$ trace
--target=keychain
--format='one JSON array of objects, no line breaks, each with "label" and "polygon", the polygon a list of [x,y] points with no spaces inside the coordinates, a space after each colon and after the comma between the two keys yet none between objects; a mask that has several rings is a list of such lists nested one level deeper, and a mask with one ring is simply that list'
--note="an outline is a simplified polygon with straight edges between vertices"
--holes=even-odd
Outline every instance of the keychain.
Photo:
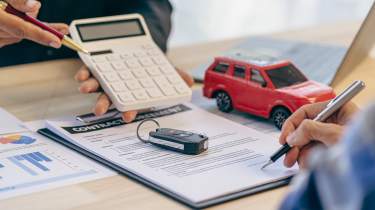
[{"label": "keychain", "polygon": [[[137,130],[136,134],[138,139],[145,143],[149,143],[165,149],[176,151],[185,154],[193,155],[197,155],[207,150],[208,148],[208,137],[204,135],[191,132],[187,131],[178,130],[169,128],[160,128],[159,124],[156,120],[152,119],[146,119],[137,126]],[[153,122],[159,127],[154,131],[149,132],[149,139],[143,139],[139,134],[139,128],[146,122]]]}]

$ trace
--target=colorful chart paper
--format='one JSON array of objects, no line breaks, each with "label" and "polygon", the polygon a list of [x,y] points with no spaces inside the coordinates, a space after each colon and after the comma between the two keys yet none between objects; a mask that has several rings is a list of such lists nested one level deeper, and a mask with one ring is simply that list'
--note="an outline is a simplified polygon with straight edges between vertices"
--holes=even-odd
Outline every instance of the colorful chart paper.
[{"label": "colorful chart paper", "polygon": [[31,144],[35,142],[37,140],[28,136],[20,135],[9,135],[11,136],[6,136],[0,137],[0,144]]}]

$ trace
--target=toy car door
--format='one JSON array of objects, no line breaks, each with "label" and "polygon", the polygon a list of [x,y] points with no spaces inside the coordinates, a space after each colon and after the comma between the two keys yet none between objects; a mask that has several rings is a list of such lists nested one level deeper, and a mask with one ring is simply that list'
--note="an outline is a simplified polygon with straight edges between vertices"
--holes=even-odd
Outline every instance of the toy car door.
[{"label": "toy car door", "polygon": [[248,100],[249,96],[249,95],[246,90],[248,85],[249,71],[250,70],[245,67],[247,66],[235,64],[233,67],[232,78],[234,83],[230,84],[232,91],[231,89],[232,94],[233,102],[235,106],[245,106]]},{"label": "toy car door", "polygon": [[250,70],[250,76],[246,90],[247,96],[248,94],[246,106],[254,112],[255,114],[262,115],[261,113],[265,111],[267,108],[268,100],[267,98],[269,90],[267,90],[267,84],[264,78],[259,70],[253,68],[253,69]]}]

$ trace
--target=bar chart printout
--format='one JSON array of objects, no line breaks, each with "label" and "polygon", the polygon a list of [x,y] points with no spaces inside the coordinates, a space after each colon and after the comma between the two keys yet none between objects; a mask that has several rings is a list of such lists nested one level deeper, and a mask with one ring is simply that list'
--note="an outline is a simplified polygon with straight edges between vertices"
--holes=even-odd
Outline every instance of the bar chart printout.
[{"label": "bar chart printout", "polygon": [[34,170],[30,168],[22,162],[27,162],[32,165],[38,169],[42,171],[50,171],[50,170],[47,166],[43,165],[43,162],[51,162],[52,160],[46,156],[39,152],[32,152],[34,153],[30,153],[8,157],[8,160],[20,168],[27,173],[33,176],[35,176],[39,174]]},{"label": "bar chart printout", "polygon": [[0,200],[20,195],[43,190],[66,185],[92,180],[109,176],[115,173],[74,152],[56,143],[37,134],[25,132],[27,133],[18,134],[7,136],[0,136]]}]

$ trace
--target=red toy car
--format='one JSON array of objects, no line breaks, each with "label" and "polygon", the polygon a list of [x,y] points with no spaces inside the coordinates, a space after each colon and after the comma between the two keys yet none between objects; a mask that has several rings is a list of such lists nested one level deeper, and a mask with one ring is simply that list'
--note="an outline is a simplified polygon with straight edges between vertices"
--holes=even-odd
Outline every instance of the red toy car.
[{"label": "red toy car", "polygon": [[335,97],[333,89],[325,85],[309,80],[289,61],[267,61],[243,59],[240,60],[228,57],[218,57],[209,67],[205,73],[203,95],[209,98],[216,98],[217,105],[220,110],[224,112],[230,112],[233,108],[242,111],[259,116],[272,119],[276,127],[280,129],[287,118],[300,107],[307,104],[329,100]]}]

